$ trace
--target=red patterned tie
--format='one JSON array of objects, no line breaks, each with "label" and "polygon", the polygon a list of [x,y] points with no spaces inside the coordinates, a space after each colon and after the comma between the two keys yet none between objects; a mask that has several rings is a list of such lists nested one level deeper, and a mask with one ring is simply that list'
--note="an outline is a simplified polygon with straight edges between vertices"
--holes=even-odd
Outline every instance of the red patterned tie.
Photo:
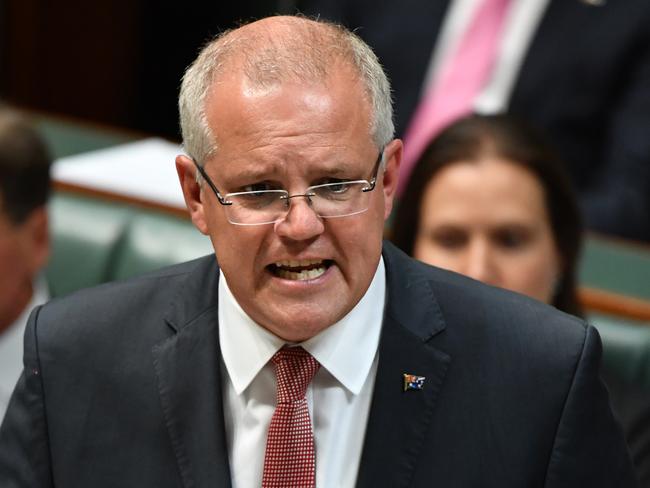
[{"label": "red patterned tie", "polygon": [[263,488],[315,487],[315,453],[313,433],[305,394],[308,386],[320,365],[310,354],[300,347],[284,347],[271,358],[276,368],[277,388],[277,405],[269,426],[262,483]]}]

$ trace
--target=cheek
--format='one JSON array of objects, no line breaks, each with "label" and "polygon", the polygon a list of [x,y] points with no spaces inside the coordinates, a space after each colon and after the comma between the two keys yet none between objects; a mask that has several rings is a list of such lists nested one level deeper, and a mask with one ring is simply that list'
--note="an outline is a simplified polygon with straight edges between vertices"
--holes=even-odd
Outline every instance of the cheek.
[{"label": "cheek", "polygon": [[355,285],[365,281],[369,281],[374,274],[381,253],[383,232],[383,221],[377,219],[375,215],[367,212],[356,217],[330,220],[322,237],[325,248],[331,248],[346,281]]},{"label": "cheek", "polygon": [[519,290],[523,293],[544,302],[549,303],[553,295],[556,281],[559,276],[559,271],[558,262],[555,251],[549,246],[543,246],[528,254],[525,260],[520,260],[503,265],[503,269],[507,269],[509,272],[510,287],[515,290]]},{"label": "cheek", "polygon": [[235,276],[239,279],[247,277],[246,273],[250,271],[254,266],[260,254],[266,247],[262,239],[247,231],[250,229],[244,229],[240,236],[234,233],[227,232],[211,234],[212,242],[221,268],[231,276]]},{"label": "cheek", "polygon": [[454,271],[461,272],[459,263],[462,259],[459,252],[454,253],[450,252],[439,246],[433,240],[422,237],[417,237],[414,243],[413,257],[423,262],[450,270]]},{"label": "cheek", "polygon": [[427,263],[436,265],[437,260],[435,247],[429,239],[419,237],[414,241],[413,254],[414,258]]},{"label": "cheek", "polygon": [[236,281],[247,280],[250,274],[249,271],[255,256],[251,249],[251,238],[246,232],[245,228],[238,234],[238,228],[227,222],[216,222],[213,220],[208,221],[209,236],[216,255],[217,261],[221,270],[227,278],[229,283]]}]

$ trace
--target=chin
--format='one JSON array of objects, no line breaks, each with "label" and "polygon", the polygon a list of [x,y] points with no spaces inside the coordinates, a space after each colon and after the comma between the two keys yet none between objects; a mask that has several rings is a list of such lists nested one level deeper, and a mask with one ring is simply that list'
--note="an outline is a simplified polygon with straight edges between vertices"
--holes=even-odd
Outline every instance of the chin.
[{"label": "chin", "polygon": [[279,323],[283,324],[281,327],[267,328],[273,333],[285,341],[294,342],[303,342],[317,335],[324,330],[335,324],[338,320],[330,316],[324,317],[315,317],[313,313],[309,318],[305,318],[304,320],[298,319],[294,316],[283,320],[274,320],[273,323]]}]

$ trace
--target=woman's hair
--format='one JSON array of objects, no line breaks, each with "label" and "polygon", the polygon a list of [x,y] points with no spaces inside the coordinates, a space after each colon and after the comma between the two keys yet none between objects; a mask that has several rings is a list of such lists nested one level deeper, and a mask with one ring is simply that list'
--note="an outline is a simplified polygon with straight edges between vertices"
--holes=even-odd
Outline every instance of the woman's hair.
[{"label": "woman's hair", "polygon": [[526,169],[535,176],[543,188],[545,203],[556,248],[561,258],[561,276],[557,284],[552,304],[565,312],[581,315],[581,308],[576,297],[576,269],[582,242],[583,229],[577,201],[564,166],[540,135],[522,122],[509,115],[472,115],[461,119],[439,134],[424,151],[412,173],[406,190],[397,209],[392,230],[392,241],[408,254],[413,255],[424,192],[431,181],[442,168],[463,161],[477,161],[487,156],[505,159]]}]

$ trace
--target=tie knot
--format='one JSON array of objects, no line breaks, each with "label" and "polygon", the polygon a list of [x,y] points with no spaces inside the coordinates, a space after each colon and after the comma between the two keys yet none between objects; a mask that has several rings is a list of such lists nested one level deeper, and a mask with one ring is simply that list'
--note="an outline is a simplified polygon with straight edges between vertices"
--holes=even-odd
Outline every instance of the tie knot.
[{"label": "tie knot", "polygon": [[297,401],[304,399],[306,394],[307,387],[320,366],[317,360],[301,347],[284,347],[275,354],[272,359],[276,369],[277,387],[277,398],[278,404]]}]

